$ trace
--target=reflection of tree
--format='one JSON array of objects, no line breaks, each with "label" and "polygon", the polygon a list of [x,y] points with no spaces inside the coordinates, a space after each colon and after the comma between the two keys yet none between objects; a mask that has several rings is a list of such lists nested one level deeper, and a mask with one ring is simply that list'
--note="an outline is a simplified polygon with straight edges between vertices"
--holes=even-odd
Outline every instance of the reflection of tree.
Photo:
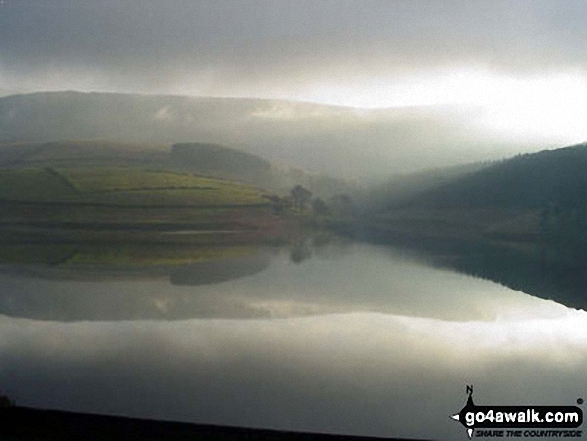
[{"label": "reflection of tree", "polygon": [[295,263],[300,263],[305,260],[312,256],[312,252],[310,248],[304,243],[300,243],[302,244],[298,244],[291,248],[290,255],[290,260]]},{"label": "reflection of tree", "polygon": [[290,254],[290,260],[295,263],[300,263],[308,258],[312,257],[311,236],[301,235],[293,238],[291,243]]},{"label": "reflection of tree", "polygon": [[326,231],[322,231],[306,235],[300,235],[295,237],[290,244],[290,260],[295,263],[299,263],[307,259],[317,257],[321,259],[338,259],[346,254],[348,250],[349,239],[341,236],[338,236]]}]

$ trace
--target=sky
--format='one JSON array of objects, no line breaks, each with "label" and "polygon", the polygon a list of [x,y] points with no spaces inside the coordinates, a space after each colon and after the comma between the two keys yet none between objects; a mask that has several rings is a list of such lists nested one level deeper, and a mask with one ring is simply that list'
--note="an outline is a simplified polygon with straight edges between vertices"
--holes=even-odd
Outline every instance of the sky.
[{"label": "sky", "polygon": [[75,90],[213,96],[276,98],[364,108],[452,105],[482,109],[486,126],[515,138],[526,136],[547,142],[573,143],[587,140],[587,3],[583,0],[469,0],[465,1],[381,0],[348,1],[344,0],[173,0],[169,1],[135,0],[4,0],[0,5],[0,89],[6,91]]}]

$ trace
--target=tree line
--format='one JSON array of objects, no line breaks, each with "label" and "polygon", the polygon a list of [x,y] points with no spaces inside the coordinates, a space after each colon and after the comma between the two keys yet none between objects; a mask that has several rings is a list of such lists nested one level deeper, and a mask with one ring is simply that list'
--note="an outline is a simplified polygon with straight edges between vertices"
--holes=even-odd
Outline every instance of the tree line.
[{"label": "tree line", "polygon": [[283,196],[273,195],[266,196],[275,212],[280,213],[285,211],[304,212],[310,211],[318,215],[326,216],[331,215],[348,217],[353,215],[353,204],[350,196],[346,194],[340,194],[332,196],[326,201],[319,197],[313,197],[313,192],[301,185],[295,185],[290,191],[288,195]]}]

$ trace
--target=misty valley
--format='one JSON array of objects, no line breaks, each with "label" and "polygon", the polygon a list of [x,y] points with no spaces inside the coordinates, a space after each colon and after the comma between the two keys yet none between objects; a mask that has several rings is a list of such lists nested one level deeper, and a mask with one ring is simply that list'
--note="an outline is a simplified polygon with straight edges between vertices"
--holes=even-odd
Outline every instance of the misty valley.
[{"label": "misty valley", "polygon": [[583,0],[36,0],[0,0],[0,441],[359,441],[572,440],[587,436],[587,1]]},{"label": "misty valley", "polygon": [[[149,120],[159,107],[176,112],[180,97],[148,98],[145,106],[135,106],[135,95],[56,93],[0,98],[0,122],[12,121],[0,146],[0,405],[260,429],[420,439],[452,439],[462,435],[462,427],[447,418],[462,406],[465,384],[475,384],[476,394],[486,402],[568,404],[584,386],[587,339],[587,173],[587,144],[492,160],[358,179],[262,155],[267,138],[255,148],[185,140],[204,136],[192,127],[178,134],[173,126],[147,141]],[[268,126],[241,115],[258,102],[208,99],[183,102],[189,112],[233,109],[226,117],[232,130],[243,129],[249,140],[262,139]],[[75,107],[87,114],[118,106],[132,113],[133,124],[118,126],[108,117],[76,121],[69,112]],[[42,122],[48,106],[53,119],[64,106],[63,124]],[[58,125],[64,138],[76,131],[83,139],[55,140]],[[355,113],[339,110],[357,125],[363,122]],[[22,112],[35,123],[32,131],[19,116]],[[281,121],[272,134],[287,130]],[[106,140],[107,127],[116,141]]]}]

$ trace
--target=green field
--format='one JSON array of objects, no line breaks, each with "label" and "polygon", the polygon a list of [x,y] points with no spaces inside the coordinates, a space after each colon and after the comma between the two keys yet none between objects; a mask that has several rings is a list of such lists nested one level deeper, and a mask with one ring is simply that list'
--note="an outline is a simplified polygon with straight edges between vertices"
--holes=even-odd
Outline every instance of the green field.
[{"label": "green field", "polygon": [[[133,243],[153,243],[207,245],[243,244],[258,241],[273,241],[290,231],[298,219],[274,213],[263,190],[234,181],[207,178],[185,173],[144,170],[135,168],[113,167],[59,168],[0,169],[0,241],[4,246],[28,243]],[[51,261],[76,260],[87,261],[81,254],[70,255],[69,249],[61,253],[56,251],[46,258]],[[156,259],[159,263],[173,260],[192,261],[207,257],[177,253],[176,257],[162,256]],[[117,259],[122,262],[138,260],[136,256],[119,252]],[[98,257],[92,256],[99,261],[114,261],[114,256],[103,253]],[[16,253],[26,261],[30,258],[25,247]]]},{"label": "green field", "polygon": [[0,170],[0,199],[9,201],[30,202],[77,202],[86,204],[111,205],[134,207],[165,206],[190,207],[214,207],[248,205],[264,205],[267,201],[261,197],[262,191],[253,187],[232,181],[206,178],[187,174],[126,168],[109,167],[111,168],[72,168],[64,169],[36,168]]}]

